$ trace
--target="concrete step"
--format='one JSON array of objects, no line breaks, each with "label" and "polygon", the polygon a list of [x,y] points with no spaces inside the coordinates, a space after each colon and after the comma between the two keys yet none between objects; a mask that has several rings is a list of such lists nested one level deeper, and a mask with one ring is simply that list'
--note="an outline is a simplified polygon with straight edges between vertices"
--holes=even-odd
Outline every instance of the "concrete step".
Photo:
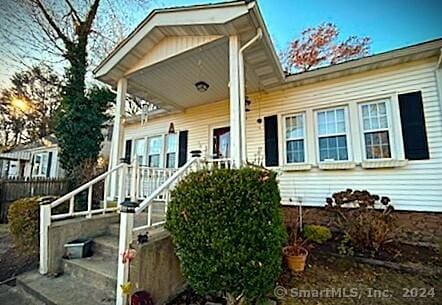
[{"label": "concrete step", "polygon": [[98,289],[94,285],[93,279],[80,279],[65,274],[54,278],[40,275],[37,271],[21,274],[17,279],[17,287],[21,290],[23,294],[27,294],[31,297],[47,305],[115,305],[115,287],[112,289]]},{"label": "concrete step", "polygon": [[95,237],[93,240],[93,251],[94,255],[98,255],[107,257],[114,258],[118,256],[118,243],[119,241],[117,236],[109,235],[105,235],[103,236]]},{"label": "concrete step", "polygon": [[110,257],[95,255],[91,257],[78,259],[64,260],[64,273],[86,283],[92,283],[96,288],[103,289],[116,289],[117,263],[118,256]]}]

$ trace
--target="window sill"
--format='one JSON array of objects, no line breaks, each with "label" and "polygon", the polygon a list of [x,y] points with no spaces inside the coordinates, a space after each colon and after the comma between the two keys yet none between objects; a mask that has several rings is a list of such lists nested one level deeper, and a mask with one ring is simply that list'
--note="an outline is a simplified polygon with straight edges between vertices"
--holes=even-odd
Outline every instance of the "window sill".
[{"label": "window sill", "polygon": [[367,160],[362,162],[361,167],[367,169],[385,168],[389,168],[402,167],[408,164],[408,160]]},{"label": "window sill", "polygon": [[324,170],[334,170],[347,169],[351,169],[355,168],[356,165],[355,162],[350,161],[348,162],[323,162],[319,163],[319,169]]},{"label": "window sill", "polygon": [[311,169],[312,168],[311,164],[286,164],[288,165],[284,165],[281,169],[286,172],[297,171],[307,171]]}]

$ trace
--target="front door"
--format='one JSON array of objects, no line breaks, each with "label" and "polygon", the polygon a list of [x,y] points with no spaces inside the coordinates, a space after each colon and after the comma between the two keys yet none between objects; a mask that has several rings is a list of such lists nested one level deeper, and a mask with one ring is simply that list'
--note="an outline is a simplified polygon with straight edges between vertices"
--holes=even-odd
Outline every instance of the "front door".
[{"label": "front door", "polygon": [[230,127],[225,127],[221,128],[217,128],[213,130],[213,158],[216,159],[223,159],[230,158]]}]

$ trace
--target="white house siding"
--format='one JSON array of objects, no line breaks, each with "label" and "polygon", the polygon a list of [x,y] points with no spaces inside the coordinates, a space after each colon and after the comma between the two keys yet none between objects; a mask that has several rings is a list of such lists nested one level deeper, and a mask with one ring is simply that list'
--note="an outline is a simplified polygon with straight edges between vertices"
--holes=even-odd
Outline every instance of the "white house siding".
[{"label": "white house siding", "polygon": [[[334,192],[348,188],[357,189],[366,189],[373,193],[389,196],[395,204],[396,208],[406,210],[442,211],[442,113],[438,95],[435,73],[436,57],[434,59],[405,64],[309,85],[287,89],[280,89],[265,93],[251,95],[251,111],[247,113],[247,148],[249,160],[253,161],[260,150],[264,150],[264,124],[257,124],[257,119],[277,114],[280,131],[279,136],[280,147],[279,152],[282,157],[283,151],[282,124],[283,120],[281,116],[285,114],[303,112],[312,113],[313,110],[359,102],[376,97],[393,96],[407,92],[422,91],[429,149],[430,153],[430,160],[409,161],[406,166],[388,169],[364,169],[359,166],[353,169],[341,170],[321,170],[317,168],[314,123],[307,114],[307,135],[306,139],[309,150],[308,163],[312,164],[312,169],[305,171],[286,171],[283,165],[277,169],[280,173],[280,186],[283,202],[289,204],[290,199],[296,201],[298,197],[302,198],[303,204],[320,206],[324,205],[324,200]],[[229,109],[227,100],[215,103],[188,109],[181,113],[151,120],[143,127],[137,124],[126,127],[126,138],[134,138],[142,136],[167,133],[169,123],[173,122],[176,130],[189,130],[189,151],[193,149],[210,150],[210,129],[215,126],[225,126],[229,124]],[[393,117],[392,141],[402,150],[401,131],[398,112]],[[354,159],[357,164],[361,159],[361,150],[360,143],[352,143]],[[350,131],[357,127],[358,122],[350,112]],[[358,136],[351,138],[354,142],[359,141]],[[399,151],[399,157],[404,151]]]}]

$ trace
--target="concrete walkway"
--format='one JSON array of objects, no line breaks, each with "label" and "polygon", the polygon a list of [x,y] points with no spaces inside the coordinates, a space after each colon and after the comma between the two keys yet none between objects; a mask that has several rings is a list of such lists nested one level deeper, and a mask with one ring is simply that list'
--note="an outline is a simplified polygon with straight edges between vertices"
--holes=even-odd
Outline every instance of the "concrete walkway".
[{"label": "concrete walkway", "polygon": [[24,304],[28,304],[21,295],[22,294],[18,293],[15,287],[11,287],[7,285],[0,285],[0,304],[3,305],[13,305]]}]

